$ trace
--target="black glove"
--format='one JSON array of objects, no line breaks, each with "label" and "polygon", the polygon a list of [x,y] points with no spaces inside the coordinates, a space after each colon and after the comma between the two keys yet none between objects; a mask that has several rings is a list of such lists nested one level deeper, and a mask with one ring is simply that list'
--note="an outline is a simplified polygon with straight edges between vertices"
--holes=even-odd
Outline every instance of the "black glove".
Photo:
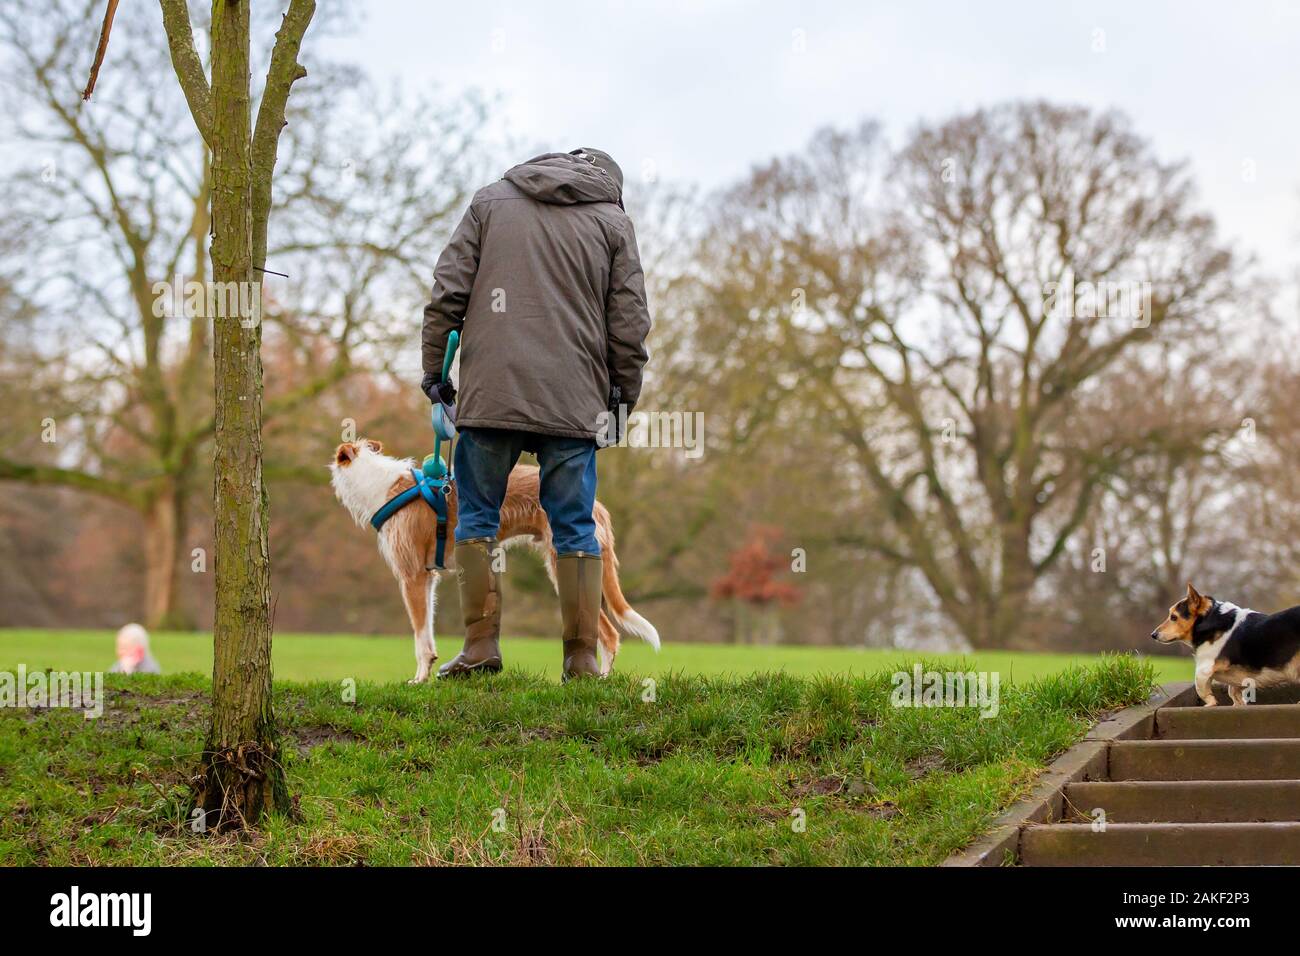
[{"label": "black glove", "polygon": [[607,400],[607,410],[610,416],[610,426],[608,434],[609,445],[617,445],[622,437],[620,425],[620,406],[622,402],[622,389],[617,386],[611,386]]},{"label": "black glove", "polygon": [[421,385],[422,390],[432,403],[441,403],[450,406],[455,405],[456,391],[451,381],[443,381],[432,373],[425,373]]}]

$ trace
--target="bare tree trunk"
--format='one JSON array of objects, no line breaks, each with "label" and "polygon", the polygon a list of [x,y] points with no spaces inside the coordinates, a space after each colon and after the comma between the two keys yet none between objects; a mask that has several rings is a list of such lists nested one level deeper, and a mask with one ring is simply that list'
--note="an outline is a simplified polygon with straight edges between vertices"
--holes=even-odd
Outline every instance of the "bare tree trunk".
[{"label": "bare tree trunk", "polygon": [[146,555],[145,578],[145,623],[150,628],[180,629],[187,626],[179,609],[180,557],[184,542],[185,526],[185,499],[178,489],[176,479],[169,479],[151,500],[145,516],[145,549]]},{"label": "bare tree trunk", "polygon": [[262,466],[263,371],[261,362],[260,289],[257,272],[263,264],[276,150],[291,86],[307,73],[296,58],[315,9],[315,0],[291,0],[276,36],[256,125],[252,125],[250,91],[250,21],[248,0],[212,0],[210,88],[195,48],[186,0],[159,0],[174,67],[196,125],[211,151],[212,280],[226,290],[239,289],[238,301],[249,304],[249,314],[213,317],[215,601],[212,724],[196,785],[196,801],[209,828],[253,826],[264,812],[291,808],[272,713],[272,690],[268,504]]},{"label": "bare tree trunk", "polygon": [[1022,521],[1003,531],[1000,559],[1001,570],[993,616],[993,647],[1018,648],[1026,646],[1024,630],[1025,618],[1030,596],[1037,577],[1030,548],[1030,528],[1028,522]]},{"label": "bare tree trunk", "polygon": [[[272,713],[268,506],[262,471],[262,400],[261,327],[248,316],[219,316],[214,319],[215,435],[214,523],[215,527],[215,596],[212,722],[197,799],[209,828],[254,825],[265,811],[290,807]],[[249,4],[244,0],[215,0],[212,18],[212,162],[214,238],[211,245],[212,279],[218,283],[236,283],[260,297],[260,286],[253,286],[253,177],[251,161],[251,108],[249,86]]]},{"label": "bare tree trunk", "polygon": [[[969,607],[963,607],[955,613],[945,607],[944,613],[966,639],[973,649],[1031,649],[1023,630],[1030,595],[1034,582],[1032,569],[1025,567],[1014,567],[1004,571],[994,590]],[[1009,557],[1004,553],[1001,561],[1015,563],[1015,556]]]}]

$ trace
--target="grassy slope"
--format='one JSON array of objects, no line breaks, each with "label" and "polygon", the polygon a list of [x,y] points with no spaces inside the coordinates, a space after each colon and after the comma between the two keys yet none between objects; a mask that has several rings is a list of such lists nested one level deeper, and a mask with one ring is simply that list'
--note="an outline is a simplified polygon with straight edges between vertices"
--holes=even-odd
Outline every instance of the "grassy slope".
[{"label": "grassy slope", "polygon": [[[105,716],[90,722],[74,711],[0,711],[0,863],[283,863],[932,864],[968,842],[1032,781],[1037,769],[1079,737],[1099,714],[1145,698],[1154,676],[1148,661],[1117,657],[1002,689],[999,716],[982,720],[975,709],[911,709],[890,707],[890,673],[805,678],[772,673],[736,678],[671,675],[658,678],[655,702],[644,702],[641,678],[622,673],[605,682],[567,686],[518,670],[494,678],[419,687],[361,683],[355,705],[342,702],[337,683],[278,684],[276,706],[285,734],[285,764],[302,813],[299,822],[277,817],[251,839],[195,836],[182,825],[185,780],[200,747],[206,718],[206,680],[200,677],[112,678]],[[796,807],[807,815],[803,833],[791,825]]]},{"label": "grassy slope", "polygon": [[[676,672],[706,675],[740,675],[781,670],[792,675],[839,673],[868,674],[914,660],[915,652],[789,646],[771,647],[667,643],[659,654],[637,642],[627,641],[619,655],[618,670],[650,676]],[[301,681],[354,679],[382,682],[408,679],[414,672],[412,639],[324,635],[276,634],[273,647],[276,678]],[[86,631],[0,630],[0,670],[13,670],[20,661],[30,669],[87,670],[105,668],[113,662],[112,632]],[[1073,655],[979,652],[964,658],[983,670],[1000,672],[1003,681],[1025,680],[1098,659],[1092,655]],[[153,650],[167,673],[211,672],[212,650],[210,635],[162,633],[153,637]],[[507,667],[541,673],[558,680],[560,663],[559,640],[515,638],[503,642]],[[1153,657],[1158,682],[1192,679],[1191,658]],[[459,650],[459,638],[439,638],[439,652],[444,662]],[[963,659],[957,655],[930,655],[931,659],[953,662]]]}]

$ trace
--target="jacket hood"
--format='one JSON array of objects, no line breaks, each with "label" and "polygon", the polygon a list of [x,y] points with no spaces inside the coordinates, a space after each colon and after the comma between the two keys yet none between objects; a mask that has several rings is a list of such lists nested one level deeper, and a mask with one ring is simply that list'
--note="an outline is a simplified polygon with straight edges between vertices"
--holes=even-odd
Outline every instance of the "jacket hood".
[{"label": "jacket hood", "polygon": [[618,203],[622,195],[618,185],[608,173],[588,161],[566,153],[545,153],[507,171],[503,178],[532,198],[545,203],[564,205],[598,202]]}]

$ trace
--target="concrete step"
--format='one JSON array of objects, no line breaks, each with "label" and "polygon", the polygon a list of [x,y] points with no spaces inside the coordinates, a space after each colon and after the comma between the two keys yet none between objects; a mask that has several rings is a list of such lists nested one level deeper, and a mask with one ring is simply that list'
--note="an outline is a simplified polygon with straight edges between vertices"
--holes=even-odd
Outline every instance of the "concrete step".
[{"label": "concrete step", "polygon": [[1228,740],[1175,740],[1115,741],[1109,747],[1109,778],[1114,781],[1137,780],[1300,780],[1300,739],[1251,739]]},{"label": "concrete step", "polygon": [[1163,823],[1159,824],[1109,823],[1104,831],[1095,831],[1091,824],[1056,824],[1027,826],[1020,837],[1020,863],[1029,866],[1189,866],[1212,865],[1300,865],[1300,823]]},{"label": "concrete step", "polygon": [[1091,822],[1096,809],[1104,810],[1107,823],[1161,823],[1172,822],[1195,823],[1233,822],[1300,822],[1300,780],[1143,781],[1069,783],[1064,790],[1066,822]]},{"label": "concrete step", "polygon": [[1161,739],[1300,738],[1300,705],[1268,705],[1259,704],[1240,707],[1163,707],[1156,712],[1154,737]]},{"label": "concrete step", "polygon": [[[1300,703],[1300,684],[1286,684],[1267,686],[1256,688],[1256,703],[1248,706],[1295,704]],[[1226,687],[1217,683],[1212,686],[1216,697],[1221,704],[1230,704],[1230,697]],[[1187,702],[1193,706],[1200,706],[1199,701],[1193,694]]]}]

